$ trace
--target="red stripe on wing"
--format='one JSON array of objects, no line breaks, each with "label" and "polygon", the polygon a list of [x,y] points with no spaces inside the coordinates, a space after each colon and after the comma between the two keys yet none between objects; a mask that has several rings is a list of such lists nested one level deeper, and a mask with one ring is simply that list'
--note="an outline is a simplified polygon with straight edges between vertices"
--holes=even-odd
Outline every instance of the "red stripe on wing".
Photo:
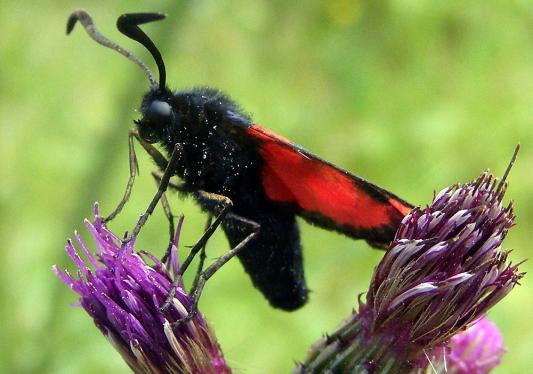
[{"label": "red stripe on wing", "polygon": [[[257,125],[252,125],[247,130],[248,134],[258,141],[258,150],[263,161],[262,180],[266,195],[272,200],[282,202],[296,203],[304,212],[311,214],[319,214],[331,220],[338,226],[342,226],[341,231],[346,232],[346,227],[352,228],[354,232],[353,236],[366,238],[365,231],[380,230],[386,229],[393,232],[403,217],[410,211],[412,207],[391,193],[347,172],[332,165],[301,149],[292,142]],[[391,240],[389,233],[386,239]]]}]

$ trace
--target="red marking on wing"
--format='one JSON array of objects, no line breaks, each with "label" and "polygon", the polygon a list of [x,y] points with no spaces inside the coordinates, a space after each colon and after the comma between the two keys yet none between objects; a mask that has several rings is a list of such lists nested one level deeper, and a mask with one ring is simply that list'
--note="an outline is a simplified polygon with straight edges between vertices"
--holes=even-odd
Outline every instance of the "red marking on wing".
[{"label": "red marking on wing", "polygon": [[268,197],[275,201],[296,203],[305,212],[313,214],[317,213],[330,219],[337,225],[350,227],[358,232],[383,229],[390,226],[394,231],[402,218],[410,211],[412,207],[387,191],[330,164],[299,148],[292,142],[256,125],[252,125],[247,130],[248,134],[258,141],[258,150],[264,162],[262,173],[263,186]]},{"label": "red marking on wing", "polygon": [[404,202],[400,202],[399,200],[391,198],[391,199],[388,200],[390,204],[394,207],[404,216],[408,214],[413,208],[412,206],[408,205],[407,206]]}]

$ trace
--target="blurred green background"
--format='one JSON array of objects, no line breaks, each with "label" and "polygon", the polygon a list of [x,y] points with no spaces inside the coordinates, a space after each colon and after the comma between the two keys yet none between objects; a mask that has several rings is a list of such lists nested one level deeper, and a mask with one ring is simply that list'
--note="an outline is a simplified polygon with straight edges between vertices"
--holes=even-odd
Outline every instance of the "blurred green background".
[{"label": "blurred green background", "polygon": [[[173,89],[203,84],[224,89],[263,125],[291,139],[320,156],[389,189],[415,204],[428,204],[434,191],[459,181],[468,182],[488,167],[501,176],[517,142],[523,146],[511,175],[508,197],[514,199],[518,219],[506,242],[515,262],[530,256],[529,234],[533,219],[533,178],[533,2],[528,0],[474,1],[391,1],[318,0],[302,2],[272,1],[44,1],[34,2],[2,1],[0,7],[0,233],[2,246],[0,280],[0,373],[50,373],[129,372],[126,366],[82,310],[68,306],[76,301],[75,295],[51,273],[51,264],[72,267],[63,250],[65,242],[91,213],[93,202],[100,201],[103,211],[108,213],[121,196],[128,175],[127,135],[148,82],[136,65],[91,41],[80,27],[67,39],[64,29],[68,14],[76,7],[88,8],[101,30],[154,66],[153,61],[142,47],[120,35],[113,27],[117,16],[128,11],[164,11],[169,19],[144,27],[163,53]],[[208,283],[200,307],[215,329],[226,356],[237,373],[284,373],[304,356],[308,346],[350,314],[359,293],[367,289],[371,273],[383,253],[345,237],[301,223],[308,285],[313,290],[309,304],[293,314],[271,309],[250,282],[237,261],[231,262]],[[498,373],[522,373],[533,367],[531,313],[533,309],[533,283],[529,277],[489,314],[502,330],[509,350]],[[149,173],[155,167],[139,150],[141,174],[134,189],[132,201],[111,227],[119,232],[131,227],[156,190]],[[184,244],[193,244],[202,231],[205,217],[191,201],[172,196],[173,211],[185,213]],[[161,255],[167,241],[167,229],[162,212],[158,209],[138,239],[142,247]],[[207,245],[211,259],[229,249],[223,235],[219,232]],[[521,267],[531,272],[531,261]]]}]

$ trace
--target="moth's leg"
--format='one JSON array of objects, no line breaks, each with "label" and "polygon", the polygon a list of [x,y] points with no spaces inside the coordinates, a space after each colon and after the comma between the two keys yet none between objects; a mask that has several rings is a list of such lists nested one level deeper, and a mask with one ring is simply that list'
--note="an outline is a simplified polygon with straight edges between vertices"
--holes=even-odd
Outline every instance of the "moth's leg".
[{"label": "moth's leg", "polygon": [[[174,215],[172,213],[171,208],[166,196],[166,193],[163,193],[161,197],[161,205],[168,221],[169,227],[169,242],[166,250],[164,255],[161,259],[162,264],[166,262],[170,254],[174,239],[175,231]],[[156,184],[158,181],[156,178]]]},{"label": "moth's leg", "polygon": [[[175,182],[177,181],[170,180],[168,184],[168,188],[175,191],[187,193],[192,193],[191,189],[186,187],[183,183]],[[161,181],[163,174],[162,172],[158,171],[152,171],[152,175],[156,180]]]},{"label": "moth's leg", "polygon": [[182,278],[182,276],[192,261],[195,255],[204,247],[208,240],[213,234],[220,224],[228,212],[232,205],[230,200],[228,198],[229,204],[223,205],[222,209],[215,219],[211,224],[205,231],[201,237],[191,249],[189,254],[183,263],[180,267],[179,272],[175,277],[174,281],[166,299],[165,302],[161,308],[162,311],[166,310],[170,305],[175,295],[178,286]]},{"label": "moth's leg", "polygon": [[[189,190],[184,187],[185,186],[170,179],[168,187],[170,189],[176,190],[180,192],[188,192]],[[200,253],[199,271],[197,269],[197,273],[202,271],[205,258],[205,248],[207,241],[206,241],[203,246],[199,249]],[[171,239],[169,245],[165,254],[161,260],[162,262],[166,261],[170,252],[172,245],[174,229],[172,222],[170,228],[171,232]],[[171,216],[173,220],[172,214],[168,212],[170,212],[170,207],[167,200],[166,204],[162,199],[162,204],[166,215],[170,222]],[[153,171],[152,175],[157,181],[161,181],[163,174],[158,171]],[[206,223],[204,231],[208,230],[212,223],[212,214],[208,214],[208,219]],[[232,205],[231,201],[228,198],[228,201],[224,200],[222,206],[228,205]],[[197,282],[195,277],[193,285]],[[165,208],[165,204],[167,207],[169,208]]]},{"label": "moth's leg", "polygon": [[130,130],[128,134],[128,142],[129,164],[129,168],[130,174],[125,190],[123,197],[113,212],[103,219],[104,223],[108,222],[114,219],[122,210],[124,206],[127,202],[131,194],[135,178],[139,173],[139,168],[137,159],[134,147],[133,139],[136,133],[136,130]]},{"label": "moth's leg", "polygon": [[164,155],[156,148],[151,144],[142,139],[139,135],[137,131],[134,131],[133,135],[139,143],[145,150],[157,165],[160,170],[166,170],[168,163],[168,161]]},{"label": "moth's leg", "polygon": [[[190,292],[191,291],[196,288],[201,274],[202,272],[206,257],[206,249],[207,241],[202,248],[201,248],[199,256],[199,262],[197,268],[195,277],[191,286]],[[208,214],[208,216],[204,230],[205,232],[212,223],[212,218],[213,218],[212,214]]]},{"label": "moth's leg", "polygon": [[258,227],[256,231],[252,232],[235,247],[220,257],[204,271],[199,276],[197,286],[191,290],[191,308],[187,316],[173,323],[173,325],[180,325],[189,321],[198,313],[198,302],[206,282],[223,266],[232,258],[244,249],[250,240],[251,240],[258,234]]},{"label": "moth's leg", "polygon": [[[111,221],[120,213],[127,202],[131,194],[135,178],[139,173],[139,167],[134,145],[133,137],[137,140],[158,166],[162,170],[166,170],[169,161],[152,145],[141,138],[136,130],[130,130],[128,134],[129,162],[129,166],[130,174],[123,198],[113,212],[102,220],[105,223]],[[157,179],[161,180],[161,176]]]},{"label": "moth's leg", "polygon": [[[168,247],[165,254],[161,260],[163,263],[167,260],[171,250],[172,246],[174,227],[170,220],[174,218],[171,213],[169,215],[170,209],[168,202],[165,204],[162,198],[162,204],[165,210],[165,214],[169,219],[171,234],[171,239]],[[205,251],[207,240],[200,249],[199,262],[197,270],[197,274],[193,282],[192,288],[196,284],[197,284],[199,272],[200,274],[203,269],[203,265],[206,257]],[[171,180],[170,179],[168,188],[176,190],[180,192],[184,192],[188,190],[182,185]],[[212,223],[213,214],[208,214],[208,218],[204,230],[204,232],[208,230]],[[162,177],[162,173],[158,171],[152,171],[152,176],[157,180],[155,181],[160,181]],[[169,206],[165,209],[165,205]]]},{"label": "moth's leg", "polygon": [[[166,300],[161,309],[164,311],[169,307],[175,295],[177,288],[182,276],[194,258],[205,246],[208,240],[223,221],[228,220],[236,221],[250,227],[251,235],[255,235],[259,229],[259,224],[234,214],[229,211],[233,205],[232,202],[228,197],[203,191],[197,191],[193,194],[201,201],[209,201],[218,206],[220,210],[214,221],[211,223],[197,243],[192,247],[190,252],[180,268],[179,274],[174,281]],[[226,254],[217,259],[212,265],[202,272],[200,266],[203,266],[203,259],[200,259],[199,270],[201,271],[196,274],[191,291],[197,294],[196,305],[206,281],[218,270],[218,269],[243,248],[246,243],[252,238],[243,240],[243,245],[240,244]],[[193,314],[189,319],[196,313],[195,307],[189,312]]]},{"label": "moth's leg", "polygon": [[128,237],[123,240],[125,243],[129,242],[133,238],[137,236],[140,231],[142,227],[146,222],[148,218],[153,212],[162,195],[166,190],[169,184],[170,179],[174,172],[182,152],[182,147],[179,143],[175,145],[170,158],[160,181],[158,190],[149,205],[145,212],[140,217],[137,223],[132,232]]},{"label": "moth's leg", "polygon": [[[139,143],[157,165],[159,169],[164,171],[167,167],[168,161],[164,155],[156,148],[151,144],[142,139],[139,135],[137,131],[134,131],[133,135]],[[170,180],[168,186],[181,192],[190,192],[190,189],[188,189],[182,184]],[[163,176],[163,172],[159,171],[153,171],[152,175],[157,181],[161,181]]]},{"label": "moth's leg", "polygon": [[[250,228],[250,232],[255,232],[259,230],[259,224],[251,220],[249,220],[230,211],[230,210],[233,205],[232,200],[225,196],[200,190],[199,190],[192,193],[199,202],[207,206],[211,205],[210,210],[215,212],[219,211],[220,212],[214,222],[209,227],[204,234],[209,233],[209,238],[215,230],[223,221],[233,221]],[[198,252],[200,248],[195,249],[196,245],[190,252],[188,256],[180,270],[181,276],[187,269],[187,268],[194,257]]]},{"label": "moth's leg", "polygon": [[[201,190],[195,191],[191,191],[181,184],[170,180],[168,187],[181,192],[188,192],[194,195],[197,200],[207,206],[208,206],[210,211],[219,212],[226,210],[224,219],[227,221],[231,221],[249,227],[251,231],[258,230],[260,225],[253,221],[237,215],[226,209],[229,205],[230,209],[234,203],[227,197],[222,195],[208,192]],[[151,174],[158,180],[162,180],[162,172],[155,171]],[[188,257],[194,257],[200,249],[194,254],[192,250]],[[187,266],[182,267],[183,271],[180,273],[183,274],[189,264],[187,262]],[[206,232],[208,230],[209,224],[206,228]]]},{"label": "moth's leg", "polygon": [[[184,191],[191,192],[197,199],[201,203],[205,205],[210,206],[210,210],[218,213],[213,223],[209,217],[204,234],[192,248],[187,257],[181,266],[179,273],[173,283],[166,300],[161,309],[163,311],[169,307],[175,295],[177,288],[182,276],[196,255],[201,251],[200,260],[196,275],[191,288],[191,294],[194,290],[198,295],[198,299],[204,286],[206,281],[224,264],[240,250],[249,241],[248,237],[243,240],[243,245],[239,245],[229,252],[229,256],[226,260],[227,254],[222,256],[213,263],[209,268],[202,272],[203,265],[205,258],[205,246],[208,240],[213,234],[223,220],[230,221],[234,221],[246,226],[250,227],[251,235],[255,235],[261,226],[253,221],[237,215],[229,211],[233,205],[232,200],[225,196],[200,190],[198,191],[188,191],[184,186],[173,181],[168,181],[168,187],[180,191]],[[157,179],[162,181],[164,175],[159,172],[152,172],[152,175]],[[220,265],[214,267],[215,263]],[[195,311],[189,319],[197,312]]]},{"label": "moth's leg", "polygon": [[[191,295],[191,308],[187,316],[177,322],[178,324],[187,322],[197,314],[197,309],[199,300],[204,287],[207,281],[225,264],[232,258],[246,248],[247,243],[256,236],[260,229],[260,225],[253,221],[228,211],[224,218],[224,222],[232,221],[249,228],[250,233],[238,245],[217,259],[204,271],[202,271],[203,262],[201,258],[194,281],[188,294]],[[225,201],[230,200],[226,197],[218,194],[210,193],[201,190],[194,193],[195,197],[201,202],[207,205],[206,203],[217,204],[224,204]]]},{"label": "moth's leg", "polygon": [[[228,203],[232,204],[231,200],[227,197],[222,195],[208,192],[201,190],[197,190],[199,191],[192,192],[196,199],[210,210],[216,210],[216,206],[223,206]],[[229,211],[225,217],[225,221],[232,221],[249,227],[250,231],[259,230],[259,224],[253,221]]]}]

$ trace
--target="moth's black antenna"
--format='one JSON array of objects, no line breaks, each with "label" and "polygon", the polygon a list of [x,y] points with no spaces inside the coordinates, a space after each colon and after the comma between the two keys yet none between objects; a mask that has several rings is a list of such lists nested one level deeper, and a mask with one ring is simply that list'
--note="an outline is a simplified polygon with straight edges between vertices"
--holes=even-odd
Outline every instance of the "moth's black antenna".
[{"label": "moth's black antenna", "polygon": [[166,84],[166,69],[160,52],[148,36],[142,31],[138,25],[154,21],[160,20],[166,17],[164,14],[156,13],[130,13],[121,15],[117,20],[117,27],[120,32],[134,40],[135,40],[147,48],[152,55],[158,67],[159,73],[159,88],[164,91]]},{"label": "moth's black antenna", "polygon": [[157,83],[152,72],[145,63],[144,63],[135,55],[103,36],[96,28],[90,15],[85,10],[79,9],[71,13],[67,23],[67,35],[71,33],[77,21],[79,21],[85,29],[89,36],[98,43],[104,46],[112,49],[116,51],[140,66],[147,76],[152,86],[157,86]]}]

